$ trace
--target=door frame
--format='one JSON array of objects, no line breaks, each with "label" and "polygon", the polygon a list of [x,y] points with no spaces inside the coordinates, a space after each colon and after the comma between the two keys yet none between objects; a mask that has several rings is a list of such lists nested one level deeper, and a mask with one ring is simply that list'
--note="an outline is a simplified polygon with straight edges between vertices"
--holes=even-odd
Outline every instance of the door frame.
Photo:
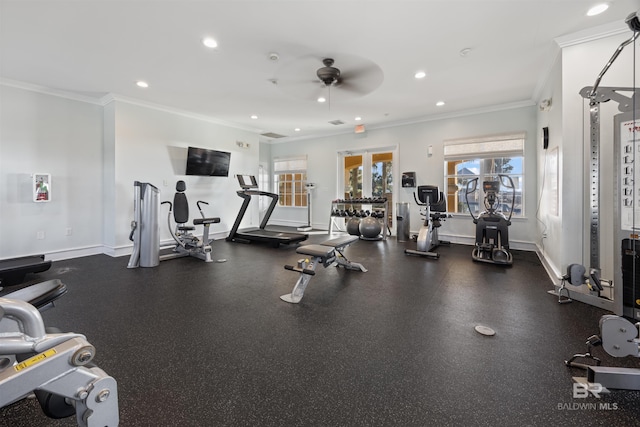
[{"label": "door frame", "polygon": [[[392,156],[393,189],[392,194],[392,200],[388,207],[389,212],[391,212],[392,218],[390,229],[392,235],[395,235],[396,219],[395,205],[398,199],[398,186],[401,185],[400,179],[399,158],[399,149],[398,145],[386,145],[382,146],[374,146],[355,149],[341,150],[337,152],[337,174],[336,187],[335,191],[338,198],[343,198],[345,185],[344,178],[345,156],[363,155],[363,197],[371,196],[371,177],[372,155],[380,153],[391,152]],[[368,194],[365,193],[368,189]]]}]

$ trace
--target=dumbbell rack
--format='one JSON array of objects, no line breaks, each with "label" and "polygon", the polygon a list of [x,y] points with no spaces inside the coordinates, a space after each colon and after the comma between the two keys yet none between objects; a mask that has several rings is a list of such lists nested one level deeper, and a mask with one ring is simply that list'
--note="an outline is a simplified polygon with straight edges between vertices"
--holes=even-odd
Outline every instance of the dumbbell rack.
[{"label": "dumbbell rack", "polygon": [[336,215],[335,212],[346,211],[347,209],[354,210],[363,210],[362,208],[369,205],[371,212],[378,212],[382,211],[384,216],[377,219],[382,221],[382,236],[383,240],[386,240],[387,236],[391,234],[388,222],[388,201],[383,198],[364,198],[362,199],[340,199],[332,201],[330,212],[330,221],[328,234],[332,234],[334,232],[334,228],[339,231],[346,231],[344,225],[344,221],[342,221],[342,227],[335,221],[339,219],[346,219],[353,218],[349,216]]}]

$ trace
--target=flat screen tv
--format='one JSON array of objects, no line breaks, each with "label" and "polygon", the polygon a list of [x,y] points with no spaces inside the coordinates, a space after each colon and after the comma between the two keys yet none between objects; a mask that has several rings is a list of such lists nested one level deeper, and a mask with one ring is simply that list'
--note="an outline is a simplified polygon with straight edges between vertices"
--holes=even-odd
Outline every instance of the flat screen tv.
[{"label": "flat screen tv", "polygon": [[186,175],[213,176],[218,176],[227,177],[229,173],[230,155],[232,153],[206,149],[201,148],[189,147],[188,151],[186,169]]}]

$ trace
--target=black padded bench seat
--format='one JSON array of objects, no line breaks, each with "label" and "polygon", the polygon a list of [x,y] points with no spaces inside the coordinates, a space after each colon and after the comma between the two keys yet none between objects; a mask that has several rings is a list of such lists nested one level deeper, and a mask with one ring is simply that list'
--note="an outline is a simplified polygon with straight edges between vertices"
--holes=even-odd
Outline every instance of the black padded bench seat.
[{"label": "black padded bench seat", "polygon": [[320,257],[323,263],[328,259],[334,257],[334,247],[327,245],[321,244],[314,244],[299,246],[296,250],[297,253],[314,257]]},{"label": "black padded bench seat", "polygon": [[23,282],[27,273],[37,273],[47,271],[51,266],[52,261],[48,260],[45,261],[45,255],[35,255],[31,256],[28,256],[10,259],[0,260],[0,286],[7,286],[16,285]]},{"label": "black padded bench seat", "polygon": [[212,224],[216,223],[220,223],[220,218],[216,217],[213,217],[209,218],[197,218],[193,220],[193,224],[196,225]]},{"label": "black padded bench seat", "polygon": [[345,236],[339,237],[322,242],[321,245],[329,246],[337,248],[341,248],[359,240],[359,236],[349,235]]}]

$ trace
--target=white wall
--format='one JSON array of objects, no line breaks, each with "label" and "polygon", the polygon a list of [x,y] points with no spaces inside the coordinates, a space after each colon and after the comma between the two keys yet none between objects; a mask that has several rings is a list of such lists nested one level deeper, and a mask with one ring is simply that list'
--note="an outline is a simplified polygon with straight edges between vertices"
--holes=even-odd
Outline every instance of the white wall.
[{"label": "white wall", "polygon": [[[256,134],[176,112],[160,110],[113,99],[105,105],[62,97],[6,85],[0,85],[0,229],[0,259],[39,253],[44,253],[52,260],[98,253],[117,255],[130,253],[131,243],[128,239],[133,212],[133,184],[135,180],[152,183],[161,189],[161,200],[172,200],[176,181],[181,179],[186,181],[192,219],[199,215],[195,202],[202,200],[209,202],[206,214],[222,218],[220,223],[212,226],[211,234],[218,239],[226,236],[235,219],[242,201],[235,193],[239,188],[233,174],[258,174],[259,142]],[[232,152],[229,178],[185,176],[187,146]],[[36,203],[32,201],[31,174],[35,172],[51,174],[51,203]],[[242,226],[258,225],[258,203],[251,205]],[[160,221],[161,241],[170,241],[165,209],[161,209]],[[36,238],[40,231],[46,232],[43,241]],[[244,143],[246,149],[238,146],[239,141]]]},{"label": "white wall", "polygon": [[[52,259],[64,252],[66,256],[100,252],[102,243],[102,181],[103,163],[102,140],[102,106],[35,92],[0,84],[0,243],[0,258],[14,257],[39,253],[50,253]],[[51,174],[51,201],[46,203],[36,203],[32,201],[31,175],[35,172]],[[36,238],[39,231],[45,231],[45,237],[42,241]],[[71,235],[66,234],[70,227]]]},{"label": "white wall", "polygon": [[[526,218],[514,220],[510,233],[513,248],[521,244],[530,249],[536,233],[535,217],[536,205],[536,147],[537,139],[535,106],[528,106],[478,114],[423,122],[400,126],[369,130],[364,135],[351,133],[321,138],[280,143],[274,142],[271,149],[272,158],[308,154],[308,180],[317,184],[314,194],[313,216],[316,227],[328,227],[331,201],[338,197],[336,184],[338,173],[337,152],[348,150],[360,150],[368,148],[398,146],[400,172],[415,170],[418,184],[438,184],[442,189],[444,182],[443,140],[524,131],[527,136],[525,150],[526,198],[525,202]],[[440,230],[441,237],[471,243],[475,240],[475,228],[470,216],[462,215],[447,220]],[[409,202],[411,206],[411,229],[417,231],[421,222],[412,194],[413,190],[400,187],[400,175],[396,179],[396,202]],[[274,212],[272,223],[303,224],[306,218],[306,211],[298,208],[280,208]],[[433,156],[427,157],[427,148],[433,145]]]},{"label": "white wall", "polygon": [[[184,180],[187,188],[186,192],[190,205],[190,215],[191,219],[200,216],[195,202],[202,200],[209,203],[204,214],[221,218],[221,222],[211,226],[210,233],[217,238],[226,237],[239,211],[242,200],[236,193],[239,187],[234,174],[258,174],[259,140],[255,134],[184,115],[145,107],[115,100],[115,133],[114,152],[115,188],[112,212],[106,213],[114,217],[114,245],[107,248],[107,253],[122,254],[129,253],[131,244],[128,238],[130,231],[130,223],[133,218],[133,181],[149,182],[159,188],[161,201],[172,201],[177,180]],[[229,177],[185,176],[185,169],[188,146],[231,152]],[[171,238],[166,223],[168,208],[165,204],[160,210],[160,240],[169,242]],[[257,205],[252,205],[244,223],[248,225],[257,225]],[[249,148],[239,148],[237,141],[249,144]]]},{"label": "white wall", "polygon": [[[545,87],[541,93],[540,100],[551,100],[551,107],[549,111],[538,111],[537,122],[538,141],[542,141],[542,127],[549,127],[549,145],[547,150],[543,150],[542,143],[537,144],[538,170],[538,184],[537,193],[540,203],[537,218],[537,225],[536,242],[552,273],[556,277],[562,276],[561,268],[566,262],[567,257],[564,253],[563,242],[565,241],[563,224],[572,229],[570,233],[574,235],[581,235],[581,221],[571,220],[563,221],[564,216],[575,216],[576,208],[582,210],[582,191],[575,192],[576,185],[572,183],[576,176],[580,180],[579,189],[581,184],[581,174],[568,173],[569,169],[573,167],[579,169],[583,166],[571,156],[565,157],[563,149],[563,123],[562,63],[560,54],[558,54]],[[553,203],[557,203],[557,213],[552,211]],[[568,256],[573,257],[578,251],[572,250]],[[562,192],[567,189],[574,189],[566,194]],[[569,181],[569,185],[564,185],[564,179]],[[556,165],[552,160],[555,155]],[[580,262],[579,258],[573,262]]]}]

